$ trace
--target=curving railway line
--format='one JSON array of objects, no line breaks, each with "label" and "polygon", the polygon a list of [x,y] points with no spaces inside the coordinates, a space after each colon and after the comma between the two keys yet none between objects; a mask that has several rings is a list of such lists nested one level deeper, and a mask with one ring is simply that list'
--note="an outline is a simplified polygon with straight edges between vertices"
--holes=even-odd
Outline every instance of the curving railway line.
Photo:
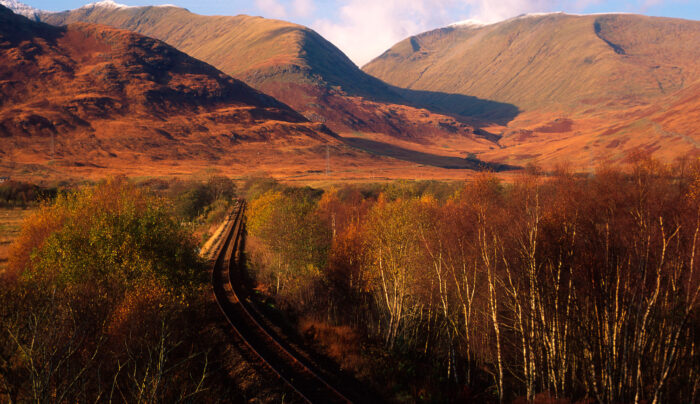
[{"label": "curving railway line", "polygon": [[294,390],[305,401],[311,403],[350,403],[357,400],[349,398],[347,393],[342,393],[315,369],[313,365],[297,354],[279,338],[265,328],[256,317],[254,310],[245,299],[241,289],[242,285],[239,262],[244,220],[245,202],[239,200],[234,210],[217,252],[212,274],[212,283],[216,301],[227,320],[248,347],[275,373]]}]

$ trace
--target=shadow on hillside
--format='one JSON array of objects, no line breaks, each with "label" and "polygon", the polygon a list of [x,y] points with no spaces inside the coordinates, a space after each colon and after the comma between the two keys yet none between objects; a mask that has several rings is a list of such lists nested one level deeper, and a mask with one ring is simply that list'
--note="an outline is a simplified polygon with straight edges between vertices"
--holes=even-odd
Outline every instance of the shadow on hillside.
[{"label": "shadow on hillside", "polygon": [[[38,37],[43,38],[49,45],[54,46],[59,38],[65,34],[65,28],[57,27],[31,20],[23,16],[15,14],[8,8],[0,4],[0,38],[7,43],[3,47],[17,47],[21,42],[30,41]],[[31,47],[31,51],[36,53],[35,47]]]},{"label": "shadow on hillside", "polygon": [[461,118],[474,118],[491,124],[506,125],[522,112],[517,106],[512,104],[482,99],[472,96],[430,91],[423,91],[393,87],[392,90],[401,96],[414,106],[425,108],[433,112],[453,116],[458,119]]},{"label": "shadow on hillside", "polygon": [[404,105],[417,108],[423,108],[435,113],[452,116],[456,119],[477,127],[495,124],[505,126],[522,112],[518,107],[512,104],[478,98],[478,97],[452,93],[407,89],[391,85],[366,74],[363,78],[368,82],[362,87],[363,80],[355,80],[353,87],[344,86],[339,84],[348,95],[364,97],[376,101]]},{"label": "shadow on hillside", "polygon": [[[348,63],[337,63],[322,67],[319,75],[329,86],[342,88],[349,96],[358,96],[379,102],[384,102],[426,109],[432,112],[452,116],[457,119],[478,127],[491,124],[506,125],[522,112],[519,108],[512,104],[489,100],[467,95],[432,91],[415,90],[398,87],[385,82],[359,69],[348,60]],[[327,60],[319,55],[315,60]],[[481,125],[471,121],[481,121]]]},{"label": "shadow on hillside", "polygon": [[515,170],[519,169],[519,167],[496,163],[485,162],[474,158],[464,158],[448,156],[444,156],[416,151],[402,148],[397,146],[381,142],[367,139],[352,137],[342,137],[341,139],[349,146],[374,154],[411,162],[418,164],[427,165],[449,169],[468,169],[480,171],[492,171],[497,172]]},{"label": "shadow on hillside", "polygon": [[518,107],[512,104],[489,100],[467,95],[430,91],[407,89],[391,85],[369,75],[364,75],[365,86],[361,87],[363,80],[355,80],[353,87],[343,86],[339,84],[348,95],[364,97],[379,102],[391,103],[426,109],[432,112],[451,116],[459,120],[479,128],[483,126],[494,124],[505,126],[522,112]]}]

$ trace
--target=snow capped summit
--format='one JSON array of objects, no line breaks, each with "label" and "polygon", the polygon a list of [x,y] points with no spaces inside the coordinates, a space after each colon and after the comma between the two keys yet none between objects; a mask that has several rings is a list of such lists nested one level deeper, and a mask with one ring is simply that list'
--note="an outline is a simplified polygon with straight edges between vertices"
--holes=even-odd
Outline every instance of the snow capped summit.
[{"label": "snow capped summit", "polygon": [[115,1],[111,0],[104,0],[97,2],[84,5],[86,6],[81,7],[82,9],[89,8],[101,7],[103,8],[120,9],[128,8],[132,7],[123,4],[117,3]]},{"label": "snow capped summit", "polygon": [[635,13],[625,12],[612,12],[590,13],[573,13],[561,11],[554,12],[532,13],[521,14],[513,19],[531,18],[554,15],[573,16],[577,16],[582,17],[580,16],[603,15],[632,15]]},{"label": "snow capped summit", "polygon": [[504,20],[489,20],[488,22],[476,19],[468,19],[461,21],[456,22],[448,25],[448,27],[457,27],[474,28],[478,28],[499,23],[501,22],[519,19],[528,18],[538,17],[550,15],[566,14],[562,12],[547,12],[545,13],[534,13],[522,14],[512,18]]},{"label": "snow capped summit", "polygon": [[475,19],[469,19],[449,24],[448,27],[478,28],[495,24],[502,22],[541,17],[552,16],[577,16],[600,15],[606,15],[629,14],[622,12],[594,13],[586,14],[581,14],[569,13],[561,11],[557,11],[553,12],[540,12],[521,14],[517,16],[500,21],[492,21],[486,22]]},{"label": "snow capped summit", "polygon": [[507,19],[499,21],[497,20],[491,20],[487,22],[481,20],[473,19],[469,19],[453,23],[448,25],[448,27],[459,27],[474,28],[478,28],[499,23],[500,22],[526,18],[531,18],[544,16],[551,15],[561,15],[566,14],[560,11],[558,12],[532,13],[523,14]]},{"label": "snow capped summit", "polygon": [[0,0],[0,5],[2,5],[13,11],[15,14],[22,15],[30,19],[38,21],[39,19],[39,14],[45,12],[32,7],[14,0]]},{"label": "snow capped summit", "polygon": [[[139,8],[139,6],[130,6],[118,3],[112,0],[103,0],[98,2],[87,4],[79,8],[82,9],[90,9],[97,8],[116,9]],[[164,5],[146,6],[144,7],[174,7],[178,8],[180,7],[175,5],[169,4],[162,4]]]},{"label": "snow capped summit", "polygon": [[473,19],[466,19],[468,20],[459,21],[448,25],[448,27],[459,27],[457,26],[466,27],[479,27],[484,26],[489,24],[479,20]]},{"label": "snow capped summit", "polygon": [[562,11],[557,11],[555,12],[538,12],[528,13],[522,14],[516,17],[514,19],[530,18],[546,16],[553,15],[564,15],[568,14]]}]

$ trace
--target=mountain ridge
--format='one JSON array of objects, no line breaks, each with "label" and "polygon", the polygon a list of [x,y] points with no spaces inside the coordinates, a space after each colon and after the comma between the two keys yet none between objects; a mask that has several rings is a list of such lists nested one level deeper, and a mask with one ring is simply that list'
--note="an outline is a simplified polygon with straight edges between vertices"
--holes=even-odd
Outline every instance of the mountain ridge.
[{"label": "mountain ridge", "polygon": [[[470,25],[445,27],[404,39],[365,66],[363,70],[395,86],[412,90],[441,92],[451,88],[456,93],[515,105],[520,111],[511,121],[485,128],[501,136],[498,142],[502,149],[483,152],[479,157],[514,164],[536,163],[549,165],[567,162],[586,170],[598,161],[624,162],[630,153],[649,152],[666,160],[689,154],[698,156],[700,135],[696,124],[700,119],[694,100],[700,97],[700,90],[693,84],[700,75],[700,21],[614,13],[595,15],[574,15],[552,13],[514,18],[503,22],[481,26]],[[681,115],[673,117],[666,113],[671,107]],[[438,104],[450,102],[436,97],[432,101]]]},{"label": "mountain ridge", "polygon": [[42,10],[37,9],[26,4],[20,2],[16,0],[0,0],[0,6],[4,6],[12,11],[16,14],[21,15],[33,20],[37,21],[40,19],[40,15],[45,14],[43,15],[50,14],[50,12]]},{"label": "mountain ridge", "polygon": [[[78,21],[100,23],[131,30],[160,39],[197,58],[203,60],[286,103],[312,121],[322,122],[338,133],[381,133],[428,143],[436,136],[458,136],[471,138],[478,142],[490,139],[476,132],[472,121],[447,115],[449,110],[429,111],[402,92],[361,71],[346,55],[310,28],[282,21],[250,16],[201,16],[177,7],[134,7],[115,9],[105,7],[87,10],[78,9],[44,16],[43,21],[56,25]],[[476,105],[497,106],[497,103],[480,103],[480,99],[464,99]]]},{"label": "mountain ridge", "polygon": [[699,74],[696,22],[619,13],[588,15],[549,13],[519,16],[502,22],[484,25],[472,22],[445,27],[405,39],[359,70],[342,52],[311,29],[296,24],[250,16],[200,16],[175,6],[131,7],[105,1],[74,10],[41,16],[55,26],[77,21],[100,22],[168,40],[174,46],[230,73],[290,106],[308,120],[327,125],[357,148],[389,156],[406,155],[402,150],[428,152],[436,156],[481,159],[510,165],[571,163],[585,170],[597,161],[624,162],[629,154],[645,150],[666,160],[698,152],[697,122],[700,118],[694,99],[700,95],[700,88],[692,83]]},{"label": "mountain ridge", "polygon": [[[573,15],[561,13],[551,14],[521,17],[483,26],[449,26],[410,37],[400,42],[363,67],[365,71],[396,86],[418,90],[442,91],[451,88],[457,92],[495,101],[512,103],[522,109],[537,108],[554,103],[563,106],[601,96],[646,97],[664,95],[656,89],[667,84],[669,92],[681,88],[673,79],[673,64],[679,64],[686,69],[681,80],[696,76],[700,70],[696,62],[700,50],[692,46],[700,37],[700,22],[660,17],[649,17],[632,14]],[[630,85],[632,79],[620,76],[623,69],[632,69],[633,78],[644,82],[638,89]],[[448,68],[459,74],[444,75]],[[679,35],[676,41],[665,40],[675,35]],[[645,40],[634,39],[632,35],[641,35]],[[654,67],[665,71],[653,72]],[[537,91],[532,90],[537,83]]]},{"label": "mountain ridge", "polygon": [[76,23],[63,27],[55,27],[19,16],[0,6],[0,118],[0,154],[4,163],[25,164],[52,161],[73,167],[92,166],[132,168],[135,162],[146,170],[154,166],[176,166],[188,161],[205,165],[226,165],[240,160],[230,152],[252,147],[265,151],[268,157],[279,159],[285,152],[275,156],[275,150],[287,149],[296,154],[306,153],[322,159],[321,150],[308,151],[326,145],[341,147],[336,135],[319,123],[312,123],[284,104],[219,71],[212,66],[191,57],[162,42],[132,32],[95,24]]}]

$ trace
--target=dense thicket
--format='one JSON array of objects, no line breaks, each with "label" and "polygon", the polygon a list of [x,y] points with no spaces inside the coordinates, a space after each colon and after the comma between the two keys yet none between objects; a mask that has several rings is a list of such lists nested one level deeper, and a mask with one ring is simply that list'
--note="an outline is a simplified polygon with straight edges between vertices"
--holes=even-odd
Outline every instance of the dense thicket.
[{"label": "dense thicket", "polygon": [[641,158],[630,173],[602,167],[592,176],[576,176],[563,172],[548,177],[528,173],[507,184],[488,174],[470,180],[451,194],[417,183],[380,188],[352,186],[329,189],[320,196],[308,190],[284,190],[277,185],[257,192],[249,207],[250,258],[262,284],[284,306],[328,324],[349,326],[361,336],[370,370],[365,370],[379,385],[394,392],[409,391],[413,399],[504,401],[553,397],[574,400],[587,399],[599,402],[695,402],[700,384],[699,329],[700,273],[696,256],[700,223],[700,171],[697,166],[669,167]]},{"label": "dense thicket", "polygon": [[175,402],[200,398],[207,385],[207,349],[195,324],[202,311],[207,270],[198,255],[195,240],[176,218],[171,204],[123,180],[113,180],[77,191],[59,195],[54,203],[44,203],[25,223],[18,239],[14,244],[7,272],[0,280],[0,402],[85,402],[106,401],[135,402]]}]

